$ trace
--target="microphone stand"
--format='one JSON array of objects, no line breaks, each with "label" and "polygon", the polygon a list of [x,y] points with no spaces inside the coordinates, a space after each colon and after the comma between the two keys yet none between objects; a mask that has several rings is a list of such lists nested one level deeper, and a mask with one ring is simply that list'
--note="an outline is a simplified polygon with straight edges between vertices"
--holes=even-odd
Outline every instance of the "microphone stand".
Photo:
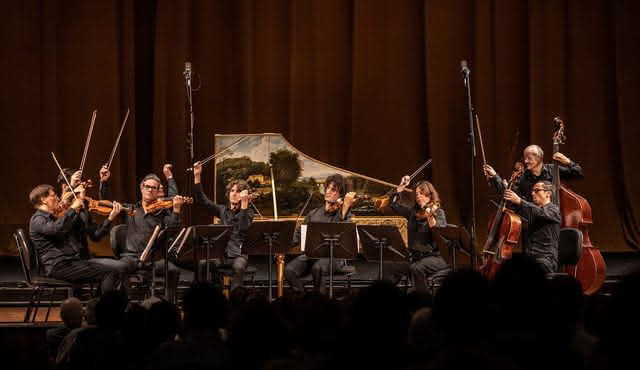
[{"label": "microphone stand", "polygon": [[[475,251],[474,245],[475,247],[476,233],[476,221],[475,217],[476,213],[475,190],[475,163],[476,151],[475,142],[474,121],[473,119],[474,111],[472,103],[471,90],[470,70],[467,66],[467,60],[461,60],[461,72],[463,76],[463,81],[466,89],[469,125],[469,133],[468,140],[471,146],[471,174],[470,178],[471,184],[471,195],[472,217],[470,231],[470,235],[472,251]],[[475,262],[475,258],[472,254],[471,259],[471,265],[474,269]]]},{"label": "microphone stand", "polygon": [[[185,62],[185,70],[183,73],[185,79],[186,91],[186,96],[188,105],[189,117],[189,131],[187,137],[187,145],[189,153],[189,167],[195,162],[194,147],[194,120],[192,86],[192,77],[191,62]],[[187,193],[192,195],[193,183],[191,176],[187,173]],[[191,213],[190,209],[187,209],[184,215],[185,217],[185,221],[189,224],[191,220]]]}]

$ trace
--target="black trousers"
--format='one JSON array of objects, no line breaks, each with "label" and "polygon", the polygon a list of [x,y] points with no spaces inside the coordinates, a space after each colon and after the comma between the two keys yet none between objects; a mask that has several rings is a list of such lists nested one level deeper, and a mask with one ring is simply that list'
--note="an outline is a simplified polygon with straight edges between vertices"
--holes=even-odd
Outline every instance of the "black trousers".
[{"label": "black trousers", "polygon": [[76,261],[65,261],[54,266],[49,276],[61,280],[67,281],[73,284],[77,284],[99,282],[101,291],[104,293],[118,288],[121,281],[121,276],[117,269],[106,266],[87,260],[78,260]]},{"label": "black trousers", "polygon": [[[315,259],[307,257],[306,254],[302,254],[291,261],[285,266],[285,277],[293,289],[300,291],[304,291],[303,283],[300,278],[310,273],[312,274],[314,289],[322,294],[326,294],[325,276],[329,275],[330,258],[325,258]],[[345,265],[346,261],[342,259],[334,259],[333,267],[334,272],[342,269]]]},{"label": "black trousers", "polygon": [[446,262],[440,255],[435,255],[422,258],[412,263],[406,262],[384,262],[383,267],[383,279],[388,280],[396,284],[405,275],[411,274],[411,275],[416,291],[423,292],[427,291],[426,278],[430,275],[449,267]]}]

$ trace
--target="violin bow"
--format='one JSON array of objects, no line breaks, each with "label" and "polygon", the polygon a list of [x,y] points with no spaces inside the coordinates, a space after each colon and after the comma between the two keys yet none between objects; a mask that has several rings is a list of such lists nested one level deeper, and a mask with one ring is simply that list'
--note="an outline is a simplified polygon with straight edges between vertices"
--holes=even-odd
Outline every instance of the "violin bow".
[{"label": "violin bow", "polygon": [[[204,159],[199,161],[201,165],[203,165],[216,158],[220,155],[237,145],[243,141],[249,138],[249,136],[244,136],[220,151]],[[194,169],[191,167],[186,169],[188,170],[186,171],[191,171]]]},{"label": "violin bow", "polygon": [[130,109],[128,109],[119,133],[116,140],[113,148],[108,162],[107,163],[107,170],[109,170],[113,160],[114,156],[119,145],[119,142],[124,129],[128,119],[130,111]]},{"label": "violin bow", "polygon": [[72,187],[63,170],[54,153],[52,151],[51,153],[52,157],[58,168],[62,176],[70,190],[76,200],[78,200],[78,198],[74,190],[73,192],[73,187]]},{"label": "violin bow", "polygon": [[89,146],[94,126],[97,113],[97,110],[94,109],[89,130],[85,144],[84,150],[81,162],[79,169],[80,173],[82,174],[84,167]]},{"label": "violin bow", "polygon": [[483,141],[481,131],[478,115],[476,113],[475,117],[476,121],[476,126],[478,133],[478,137],[480,145],[482,157],[483,165],[486,165],[486,158],[484,149],[483,145]]},{"label": "violin bow", "polygon": [[509,157],[509,163],[512,163],[512,159],[514,155],[516,147],[517,147],[518,139],[519,135],[519,131],[518,129],[516,130],[515,139],[513,143]]}]

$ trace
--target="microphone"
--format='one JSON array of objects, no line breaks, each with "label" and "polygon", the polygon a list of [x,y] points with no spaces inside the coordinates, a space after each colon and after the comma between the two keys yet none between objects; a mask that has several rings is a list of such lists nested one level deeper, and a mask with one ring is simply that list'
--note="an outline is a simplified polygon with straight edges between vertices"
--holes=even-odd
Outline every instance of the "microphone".
[{"label": "microphone", "polygon": [[191,62],[185,62],[185,69],[183,73],[185,79],[189,85],[190,85],[192,73]]},{"label": "microphone", "polygon": [[460,63],[461,69],[461,71],[460,71],[463,76],[464,77],[468,77],[468,76],[470,73],[470,71],[467,65],[467,61],[466,60],[462,60]]}]

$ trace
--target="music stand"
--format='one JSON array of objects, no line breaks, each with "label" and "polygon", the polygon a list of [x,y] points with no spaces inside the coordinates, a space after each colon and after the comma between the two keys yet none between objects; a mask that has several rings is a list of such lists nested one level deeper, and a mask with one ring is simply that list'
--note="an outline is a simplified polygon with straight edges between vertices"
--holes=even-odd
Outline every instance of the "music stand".
[{"label": "music stand", "polygon": [[232,231],[233,226],[227,225],[196,225],[191,228],[192,237],[194,242],[193,252],[195,275],[197,280],[199,280],[199,261],[203,259],[201,255],[204,252],[206,260],[206,281],[211,283],[210,264],[211,258],[221,259],[224,257],[224,253]]},{"label": "music stand", "polygon": [[366,260],[371,261],[379,261],[379,280],[383,280],[383,262],[408,262],[410,253],[407,248],[397,227],[390,225],[358,225],[357,230],[362,242],[362,250]]},{"label": "music stand", "polygon": [[333,298],[333,264],[334,258],[351,260],[356,259],[357,255],[356,234],[356,224],[349,222],[310,222],[307,227],[307,231],[305,251],[308,257],[315,258],[329,258],[330,265],[329,270],[329,296]]},{"label": "music stand", "polygon": [[[451,259],[454,271],[456,271],[456,252],[459,251],[467,256],[472,257],[473,249],[470,236],[465,228],[450,224],[443,227],[435,227],[431,228],[434,235],[434,240],[441,254],[443,254],[445,248],[441,245],[444,243],[448,249],[448,253]],[[471,259],[472,267],[474,262],[472,258]]]},{"label": "music stand", "polygon": [[273,254],[278,253],[285,253],[292,243],[293,234],[297,223],[293,220],[283,221],[274,220],[268,221],[253,222],[247,231],[247,235],[243,244],[242,249],[247,255],[268,255],[268,271],[269,275],[268,296],[270,302],[272,299],[272,290],[273,282],[272,278],[273,262]]}]

